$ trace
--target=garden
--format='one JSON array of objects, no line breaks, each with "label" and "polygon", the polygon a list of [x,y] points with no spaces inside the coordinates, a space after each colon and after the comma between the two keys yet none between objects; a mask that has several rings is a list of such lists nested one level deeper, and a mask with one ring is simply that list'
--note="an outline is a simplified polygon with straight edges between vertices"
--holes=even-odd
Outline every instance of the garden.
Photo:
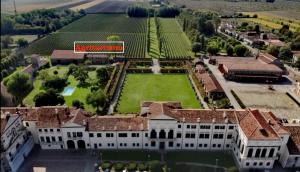
[{"label": "garden", "polygon": [[117,112],[122,113],[135,113],[140,111],[140,103],[143,101],[181,101],[183,108],[202,108],[195,94],[190,82],[187,74],[163,74],[159,75],[155,74],[127,74],[124,82],[122,91],[119,99],[117,108]]},{"label": "garden", "polygon": [[24,98],[23,103],[27,106],[41,106],[50,105],[65,104],[68,106],[73,106],[83,108],[90,112],[94,112],[102,110],[107,102],[105,95],[103,91],[106,85],[113,70],[113,68],[102,66],[80,66],[70,65],[69,67],[65,66],[56,66],[45,69],[40,70],[36,75],[36,79],[33,84],[33,90]]}]

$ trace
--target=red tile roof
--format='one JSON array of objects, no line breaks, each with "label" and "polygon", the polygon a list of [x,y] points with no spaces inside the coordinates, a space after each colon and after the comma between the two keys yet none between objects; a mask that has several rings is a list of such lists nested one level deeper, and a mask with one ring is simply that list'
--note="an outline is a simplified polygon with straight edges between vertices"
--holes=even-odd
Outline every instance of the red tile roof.
[{"label": "red tile roof", "polygon": [[300,125],[298,124],[294,125],[289,125],[285,126],[287,130],[290,134],[290,136],[289,140],[287,144],[288,149],[290,154],[298,154],[299,156],[300,152]]},{"label": "red tile roof", "polygon": [[88,120],[87,127],[88,131],[143,131],[148,130],[148,127],[147,118],[136,116],[96,116],[98,117],[89,118]]},{"label": "red tile roof", "polygon": [[224,92],[223,88],[221,86],[214,76],[210,74],[206,73],[195,73],[196,77],[199,81],[201,83],[204,85],[206,91],[209,92]]},{"label": "red tile roof", "polygon": [[72,59],[70,60],[74,59],[74,60],[78,59],[82,59],[84,58],[84,54],[82,53],[74,53],[74,51],[72,50],[54,50],[51,55],[51,59],[57,59],[55,60],[63,59],[61,60],[68,59]]}]

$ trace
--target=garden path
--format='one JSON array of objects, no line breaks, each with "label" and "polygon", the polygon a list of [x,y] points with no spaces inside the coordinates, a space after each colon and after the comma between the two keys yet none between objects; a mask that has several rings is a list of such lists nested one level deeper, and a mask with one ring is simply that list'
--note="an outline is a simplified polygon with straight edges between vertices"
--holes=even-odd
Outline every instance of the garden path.
[{"label": "garden path", "polygon": [[154,74],[160,74],[160,67],[158,59],[152,59],[153,63],[153,66],[151,68]]}]

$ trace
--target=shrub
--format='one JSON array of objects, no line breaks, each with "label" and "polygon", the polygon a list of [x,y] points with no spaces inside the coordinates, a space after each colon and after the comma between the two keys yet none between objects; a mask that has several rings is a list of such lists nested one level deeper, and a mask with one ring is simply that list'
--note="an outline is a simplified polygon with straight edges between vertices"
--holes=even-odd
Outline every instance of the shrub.
[{"label": "shrub", "polygon": [[158,12],[158,16],[161,17],[175,17],[179,15],[180,14],[180,10],[178,8],[174,7],[161,7]]},{"label": "shrub", "polygon": [[72,101],[72,106],[78,108],[84,109],[84,103],[76,99]]},{"label": "shrub", "polygon": [[137,166],[138,170],[140,171],[144,171],[148,170],[148,165],[144,163],[139,163]]},{"label": "shrub", "polygon": [[234,51],[236,55],[241,57],[245,56],[248,50],[247,47],[246,47],[242,45],[237,45],[234,47]]},{"label": "shrub", "polygon": [[35,94],[34,100],[36,108],[37,107],[44,106],[48,106],[63,105],[65,102],[64,97],[56,92],[55,90],[51,89],[50,89],[46,91],[47,92],[43,91],[41,92],[36,95]]},{"label": "shrub", "polygon": [[235,166],[231,166],[233,167],[228,168],[228,172],[238,172],[239,171]]},{"label": "shrub", "polygon": [[57,75],[58,73],[57,69],[56,71],[55,69],[53,72],[54,75]]},{"label": "shrub", "polygon": [[103,170],[110,169],[112,165],[110,162],[103,162],[101,165],[101,167]]},{"label": "shrub", "polygon": [[137,168],[137,164],[134,162],[130,162],[129,164],[128,162],[127,169],[127,170],[131,171],[135,171]]},{"label": "shrub", "polygon": [[51,78],[46,79],[43,84],[43,86],[45,89],[49,89],[51,88],[59,91],[63,89],[66,85],[67,87],[67,82],[66,78],[53,77],[49,77]]},{"label": "shrub", "polygon": [[127,15],[130,17],[147,17],[148,15],[148,10],[145,8],[140,6],[134,5],[136,6],[132,6],[127,9]]},{"label": "shrub", "polygon": [[124,164],[120,162],[118,162],[113,165],[113,166],[115,170],[120,171],[124,169]]}]

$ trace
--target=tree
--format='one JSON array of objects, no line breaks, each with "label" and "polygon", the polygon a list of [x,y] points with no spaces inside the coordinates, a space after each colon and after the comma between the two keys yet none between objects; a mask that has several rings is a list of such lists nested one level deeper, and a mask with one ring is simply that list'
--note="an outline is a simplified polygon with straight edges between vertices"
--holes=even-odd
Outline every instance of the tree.
[{"label": "tree", "polygon": [[108,68],[103,67],[102,68],[98,68],[96,71],[97,77],[100,83],[102,84],[108,80],[109,78],[109,73],[107,69]]},{"label": "tree", "polygon": [[207,52],[211,55],[217,55],[220,50],[219,46],[215,43],[210,43],[212,44],[209,44],[207,48]]},{"label": "tree", "polygon": [[77,100],[73,100],[72,102],[72,106],[78,108],[84,109],[84,103],[76,99]]},{"label": "tree", "polygon": [[133,6],[128,7],[127,11],[127,15],[130,17],[147,17],[148,15],[148,9],[140,6],[135,5]]},{"label": "tree", "polygon": [[38,77],[37,78],[41,80],[45,80],[50,77],[50,76],[47,70],[45,69],[41,69],[43,70],[38,71]]},{"label": "tree", "polygon": [[[107,37],[107,41],[120,41],[121,40],[120,36],[116,35],[112,35]],[[114,55],[115,59],[117,55],[115,52]]]},{"label": "tree", "polygon": [[231,45],[227,45],[226,50],[228,56],[233,56],[234,51],[232,46]]},{"label": "tree", "polygon": [[257,34],[260,34],[260,26],[259,25],[255,25],[255,28],[254,29]]},{"label": "tree", "polygon": [[88,71],[86,70],[82,67],[78,67],[77,70],[76,69],[74,73],[73,71],[73,75],[76,80],[79,81],[79,85],[84,85],[86,83],[86,79],[88,79],[89,75],[88,76]]},{"label": "tree", "polygon": [[1,35],[12,33],[14,29],[15,22],[11,19],[7,17],[1,17]]},{"label": "tree", "polygon": [[63,105],[65,102],[64,97],[58,93],[53,89],[48,89],[50,90],[39,92],[34,98],[35,106],[39,107],[42,106],[50,106]]},{"label": "tree", "polygon": [[204,33],[206,35],[213,35],[215,32],[215,27],[213,23],[211,22],[213,21],[207,21],[205,22]]},{"label": "tree", "polygon": [[26,47],[28,45],[28,41],[23,38],[19,38],[21,39],[18,39],[16,43],[20,46],[18,47]]},{"label": "tree", "polygon": [[234,166],[233,166],[229,168],[228,171],[229,172],[238,172],[239,170]]},{"label": "tree", "polygon": [[53,77],[49,77],[45,80],[43,84],[44,88],[48,89],[52,89],[50,88],[57,90],[57,91],[61,91],[66,85],[67,87],[67,80],[66,78],[62,78],[57,76]]},{"label": "tree", "polygon": [[278,57],[284,61],[289,60],[291,60],[293,58],[293,54],[290,48],[288,47],[281,47],[279,51],[279,53]]},{"label": "tree", "polygon": [[245,56],[248,50],[247,47],[246,47],[242,45],[237,45],[234,47],[234,51],[236,55],[241,57]]},{"label": "tree", "polygon": [[200,43],[199,42],[195,42],[194,44],[193,42],[192,48],[192,52],[194,52],[195,54],[196,57],[196,53],[199,52],[200,52],[202,47]]},{"label": "tree", "polygon": [[103,110],[105,106],[107,101],[106,97],[104,93],[100,88],[99,90],[98,90],[94,92],[89,93],[86,98],[87,105],[88,104],[92,106],[98,110],[95,111],[100,112],[99,109],[101,108]]},{"label": "tree", "polygon": [[276,46],[270,46],[267,51],[269,51],[267,52],[275,57],[278,57],[279,53],[279,51],[280,47]]},{"label": "tree", "polygon": [[8,35],[1,37],[1,47],[4,48],[8,48],[9,44],[12,44],[13,43],[13,39],[9,36]]},{"label": "tree", "polygon": [[7,82],[7,86],[8,92],[12,94],[15,98],[17,102],[18,103],[22,103],[22,99],[29,93],[32,88],[32,85],[30,80],[30,76],[27,74],[19,72],[17,72],[11,76]]},{"label": "tree", "polygon": [[74,64],[70,64],[68,68],[68,75],[72,75],[77,69],[79,67]]}]

